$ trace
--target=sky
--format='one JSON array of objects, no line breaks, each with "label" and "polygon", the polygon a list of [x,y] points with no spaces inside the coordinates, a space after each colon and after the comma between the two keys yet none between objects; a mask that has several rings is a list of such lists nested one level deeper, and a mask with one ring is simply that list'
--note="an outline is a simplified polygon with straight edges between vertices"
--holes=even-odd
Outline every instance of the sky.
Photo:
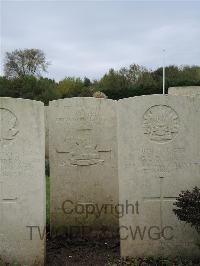
[{"label": "sky", "polygon": [[[1,64],[6,51],[10,52],[15,49],[34,48],[42,49],[45,53],[47,59],[51,64],[48,69],[47,77],[52,78],[58,81],[68,76],[78,76],[82,78],[86,76],[91,79],[98,79],[107,72],[110,68],[119,69],[134,63],[145,66],[152,69],[162,66],[163,62],[163,49],[165,49],[165,59],[166,65],[176,64],[177,65],[200,65],[200,1],[114,1],[69,1],[65,0],[59,1],[36,1],[1,0]],[[0,75],[3,75],[3,68],[1,67]]]}]

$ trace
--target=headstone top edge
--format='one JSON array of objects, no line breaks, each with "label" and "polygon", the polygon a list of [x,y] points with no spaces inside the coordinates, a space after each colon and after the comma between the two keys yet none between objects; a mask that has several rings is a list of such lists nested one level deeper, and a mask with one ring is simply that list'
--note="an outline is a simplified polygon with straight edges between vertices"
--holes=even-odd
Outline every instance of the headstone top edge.
[{"label": "headstone top edge", "polygon": [[16,101],[21,102],[19,101],[24,102],[28,102],[36,104],[43,106],[44,106],[44,103],[41,101],[34,100],[30,99],[19,98],[9,97],[0,97],[0,101],[5,101],[3,100],[8,101]]},{"label": "headstone top edge", "polygon": [[73,97],[69,98],[59,99],[51,101],[50,101],[48,106],[49,106],[59,103],[69,102],[74,101],[72,102],[81,100],[84,101],[94,101],[99,102],[97,101],[110,102],[117,102],[116,100],[110,99],[101,98],[89,97]]},{"label": "headstone top edge", "polygon": [[[174,99],[175,97],[180,98],[180,96],[178,95],[164,94],[166,95],[160,94],[152,94],[150,95],[144,95],[131,97],[125,98],[118,100],[118,103],[128,102],[134,100],[139,99],[150,98],[148,99],[154,98],[155,100],[155,96],[157,99],[165,99],[163,98],[167,99],[172,98]],[[191,97],[185,96],[189,98]]]}]

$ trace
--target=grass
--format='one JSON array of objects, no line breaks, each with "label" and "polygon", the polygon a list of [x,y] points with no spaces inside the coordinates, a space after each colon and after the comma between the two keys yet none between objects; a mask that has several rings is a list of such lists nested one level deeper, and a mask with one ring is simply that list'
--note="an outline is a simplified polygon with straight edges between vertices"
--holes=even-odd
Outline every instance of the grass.
[{"label": "grass", "polygon": [[48,176],[46,176],[46,226],[50,226],[50,177]]}]

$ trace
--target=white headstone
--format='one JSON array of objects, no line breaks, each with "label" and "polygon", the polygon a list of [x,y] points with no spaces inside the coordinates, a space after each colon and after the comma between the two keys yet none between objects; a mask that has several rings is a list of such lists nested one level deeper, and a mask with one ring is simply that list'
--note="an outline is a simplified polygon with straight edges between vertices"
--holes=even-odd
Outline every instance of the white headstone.
[{"label": "white headstone", "polygon": [[170,87],[168,90],[168,94],[172,95],[183,96],[200,96],[200,86],[185,86],[181,87]]},{"label": "white headstone", "polygon": [[[116,102],[108,99],[86,98],[70,98],[50,102],[49,111],[49,134],[50,156],[50,175],[52,180],[51,191],[51,223],[52,229],[60,231],[68,229],[73,226],[88,226],[90,231],[101,231],[102,227],[107,229],[116,230],[118,223],[118,216],[113,208],[118,204],[118,187],[117,164],[116,115]],[[87,216],[86,209],[90,212]],[[101,215],[97,210],[101,210]]]},{"label": "white headstone", "polygon": [[124,205],[138,203],[138,210],[134,212],[129,207],[128,211],[120,220],[121,246],[121,252],[122,256],[175,255],[192,256],[199,254],[199,250],[196,245],[197,237],[197,232],[193,229],[189,225],[179,221],[173,212],[173,202],[182,190],[192,189],[196,186],[200,186],[200,144],[199,140],[200,124],[200,100],[190,97],[179,97],[173,96],[151,95],[120,100],[118,103],[118,142],[120,203]]},{"label": "white headstone", "polygon": [[[44,248],[45,236],[42,240],[42,236],[45,226],[45,189],[44,156],[44,108],[42,103],[29,100],[6,98],[0,98],[0,257],[3,261],[11,263],[18,263],[21,265],[43,265],[45,252]],[[30,227],[35,225],[35,229]],[[41,231],[41,239],[39,233]]]}]

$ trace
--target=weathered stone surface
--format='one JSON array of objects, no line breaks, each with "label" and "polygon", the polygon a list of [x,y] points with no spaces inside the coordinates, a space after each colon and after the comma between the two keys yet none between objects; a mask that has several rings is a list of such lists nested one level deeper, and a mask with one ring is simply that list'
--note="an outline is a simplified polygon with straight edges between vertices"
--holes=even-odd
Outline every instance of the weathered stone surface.
[{"label": "weathered stone surface", "polygon": [[[197,240],[197,233],[188,225],[179,221],[178,220],[172,210],[174,208],[173,203],[182,190],[191,189],[196,186],[200,186],[200,144],[199,140],[200,124],[200,101],[193,97],[183,97],[155,95],[130,98],[118,101],[118,141],[119,171],[120,203],[126,205],[126,200],[130,204],[135,204],[138,200],[138,213],[132,213],[129,206],[129,213],[120,218],[121,246],[121,252],[122,256],[172,255],[194,256],[199,254],[199,250],[195,244]],[[139,235],[139,230],[144,233],[143,237]],[[162,231],[161,238],[157,233]]]},{"label": "weathered stone surface", "polygon": [[4,261],[12,263],[16,262],[22,265],[43,265],[44,261],[44,240],[40,239],[38,228],[33,228],[33,240],[30,239],[30,226],[39,226],[42,234],[45,226],[45,196],[44,151],[44,116],[43,103],[29,100],[6,98],[0,98],[0,258]]},{"label": "weathered stone surface", "polygon": [[168,94],[172,95],[187,96],[200,96],[200,86],[184,86],[186,87],[182,86],[184,87],[170,87],[168,90]]},{"label": "weathered stone surface", "polygon": [[[70,98],[50,102],[49,111],[49,135],[50,157],[50,174],[52,179],[51,194],[51,222],[52,230],[67,230],[70,226],[77,225],[89,226],[91,230],[101,231],[102,225],[113,230],[117,227],[118,223],[117,215],[113,209],[118,202],[117,154],[116,125],[116,102],[108,99],[84,98]],[[102,213],[99,215],[97,208],[101,209],[103,205]],[[92,214],[86,214],[86,207]],[[109,204],[106,210],[105,209],[105,204]],[[74,210],[78,203],[78,210]]]}]

